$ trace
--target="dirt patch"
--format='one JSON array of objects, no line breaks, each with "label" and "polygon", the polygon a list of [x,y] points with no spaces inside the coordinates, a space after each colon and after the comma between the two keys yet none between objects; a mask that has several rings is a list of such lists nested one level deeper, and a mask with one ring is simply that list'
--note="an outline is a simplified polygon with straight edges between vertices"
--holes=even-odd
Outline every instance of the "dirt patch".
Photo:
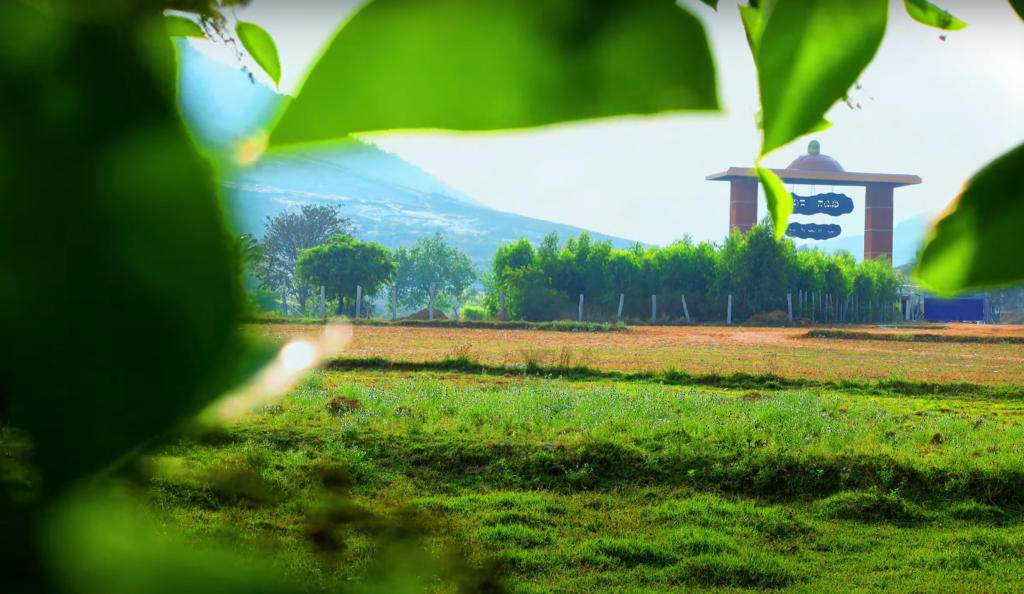
[{"label": "dirt patch", "polygon": [[362,404],[359,400],[342,397],[333,397],[324,407],[333,414],[343,414],[357,409],[362,408]]},{"label": "dirt patch", "polygon": [[[421,310],[404,317],[400,318],[400,320],[429,320],[430,318],[429,308],[425,308]],[[439,309],[435,308],[434,311],[434,320],[445,320],[449,319],[445,313]]]},{"label": "dirt patch", "polygon": [[776,310],[771,312],[764,312],[755,314],[746,320],[742,325],[749,326],[786,326],[789,322],[787,313],[780,310]]},{"label": "dirt patch", "polygon": [[[491,365],[525,366],[527,354],[543,353],[543,365],[557,365],[563,348],[570,348],[575,358],[593,367],[606,370],[663,372],[667,368],[695,373],[771,372],[781,376],[828,380],[847,378],[860,381],[898,376],[909,380],[990,384],[1024,384],[1024,347],[1010,344],[904,343],[874,340],[835,340],[806,338],[807,328],[794,327],[698,326],[632,326],[628,332],[586,333],[478,329],[359,326],[353,328],[353,341],[340,356],[417,362],[443,360],[460,348],[471,345],[474,360]],[[284,341],[318,333],[320,328],[273,325],[253,325],[246,328],[252,334]],[[1024,336],[1024,327],[952,324],[943,332],[981,335]],[[915,330],[886,330],[868,326],[850,326],[850,331],[906,334]]]}]

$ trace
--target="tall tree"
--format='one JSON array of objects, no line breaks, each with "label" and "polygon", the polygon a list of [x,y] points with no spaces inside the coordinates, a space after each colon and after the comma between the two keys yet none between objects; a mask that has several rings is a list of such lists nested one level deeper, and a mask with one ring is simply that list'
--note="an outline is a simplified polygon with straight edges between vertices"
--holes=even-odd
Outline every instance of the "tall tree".
[{"label": "tall tree", "polygon": [[406,303],[416,308],[426,303],[432,312],[436,298],[443,296],[456,302],[478,278],[478,272],[467,255],[456,248],[447,244],[441,232],[431,237],[422,238],[408,251],[409,259],[409,273],[411,279]]},{"label": "tall tree", "polygon": [[328,294],[338,297],[339,303],[337,313],[342,314],[346,303],[355,303],[356,287],[362,287],[362,296],[371,298],[376,296],[385,284],[391,279],[395,269],[390,253],[386,248],[374,242],[360,241],[348,236],[339,234],[331,237],[329,243],[302,251],[296,266],[296,274],[305,283],[324,286]]},{"label": "tall tree", "polygon": [[327,244],[333,236],[340,235],[351,236],[354,226],[350,219],[342,217],[340,204],[331,206],[304,204],[298,209],[281,213],[272,218],[268,216],[265,221],[265,232],[262,244],[263,256],[254,271],[264,289],[275,291],[285,288],[295,294],[301,308],[305,308],[311,287],[296,276],[296,264],[304,250]]}]

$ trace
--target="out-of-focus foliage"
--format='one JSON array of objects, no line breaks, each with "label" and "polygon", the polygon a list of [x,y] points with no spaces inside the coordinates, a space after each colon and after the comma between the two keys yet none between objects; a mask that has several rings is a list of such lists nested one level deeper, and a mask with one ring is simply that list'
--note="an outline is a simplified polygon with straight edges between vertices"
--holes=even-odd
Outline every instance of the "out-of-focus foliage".
[{"label": "out-of-focus foliage", "polygon": [[346,302],[354,303],[356,295],[356,287],[360,286],[364,297],[371,298],[377,295],[381,289],[393,276],[395,269],[388,250],[379,244],[366,241],[360,241],[345,235],[336,235],[326,244],[302,251],[301,255],[296,264],[296,274],[309,285],[324,286],[328,293],[339,298],[338,313],[342,313]]},{"label": "out-of-focus foliage", "polygon": [[761,154],[766,154],[813,130],[837,101],[844,97],[877,51],[885,31],[888,1],[884,0],[866,0],[859,2],[846,2],[831,0],[776,0],[760,8],[740,7],[758,74],[763,115],[764,139]]},{"label": "out-of-focus foliage", "polygon": [[236,25],[236,32],[239,40],[254,60],[270,77],[276,85],[280,85],[281,73],[281,66],[277,48],[273,39],[263,28],[251,23],[240,21]]},{"label": "out-of-focus foliage", "polygon": [[[8,199],[0,202],[0,270],[7,289],[0,294],[8,355],[3,358],[3,391],[11,396],[11,421],[36,437],[36,461],[44,473],[46,489],[55,494],[85,476],[106,467],[137,446],[173,427],[184,415],[197,411],[222,388],[239,347],[234,324],[242,304],[234,265],[232,239],[225,226],[211,168],[195,150],[165,89],[174,82],[163,77],[173,59],[169,42],[140,47],[139,30],[165,35],[160,17],[135,21],[125,30],[102,23],[78,23],[48,17],[19,1],[4,0],[0,5],[0,74],[4,107],[0,112],[0,173]],[[87,314],[70,330],[60,316],[28,316],[29,311],[62,312],[70,301]],[[156,375],[163,380],[150,386],[146,398],[138,398],[137,387]],[[56,205],[42,218],[36,210],[41,204]],[[56,362],[64,370],[58,375],[44,370]],[[160,49],[162,64],[154,65],[149,58]]]},{"label": "out-of-focus foliage", "polygon": [[774,227],[775,239],[780,240],[785,234],[788,222],[788,217],[793,213],[794,207],[792,195],[787,191],[783,182],[775,173],[768,169],[758,167],[758,177],[764,189],[769,212]]},{"label": "out-of-focus foliage", "polygon": [[967,27],[966,23],[954,17],[944,10],[925,0],[905,0],[906,9],[909,15],[915,20],[923,24],[941,29],[954,31],[963,29]]},{"label": "out-of-focus foliage", "polygon": [[535,127],[567,121],[677,110],[716,110],[718,106],[714,67],[703,27],[695,17],[673,0],[608,0],[596,3],[588,0],[376,0],[362,9],[336,36],[306,80],[298,96],[287,105],[271,136],[271,146],[337,140],[355,132],[395,129],[435,128],[467,131]]},{"label": "out-of-focus foliage", "polygon": [[659,321],[683,319],[682,297],[686,298],[688,312],[695,320],[718,321],[725,319],[727,295],[732,295],[734,320],[741,320],[755,313],[786,309],[786,294],[797,300],[798,291],[830,293],[838,299],[858,296],[865,315],[871,302],[873,314],[894,302],[900,282],[888,260],[868,260],[858,265],[849,253],[826,254],[816,250],[797,250],[791,240],[776,241],[774,228],[767,220],[744,235],[733,233],[721,246],[707,242],[696,245],[686,239],[664,248],[637,246],[627,250],[614,249],[610,242],[593,242],[587,232],[567,240],[562,246],[553,234],[535,248],[525,238],[500,248],[493,257],[492,282],[484,301],[493,315],[498,312],[498,292],[505,292],[507,314],[513,319],[540,321],[576,317],[579,294],[585,294],[584,316],[592,321],[615,318],[621,293],[625,295],[622,317],[649,321],[651,317],[651,295],[657,295]]},{"label": "out-of-focus foliage", "polygon": [[1024,0],[1008,0],[1011,6],[1019,17],[1024,21]]},{"label": "out-of-focus foliage", "polygon": [[1019,229],[1024,217],[1024,144],[989,164],[969,181],[944,218],[936,224],[921,255],[915,273],[920,280],[939,292],[952,293],[971,287],[988,287],[1010,284],[1024,278],[1024,237]]},{"label": "out-of-focus foliage", "polygon": [[206,35],[201,26],[193,20],[183,17],[175,15],[167,15],[165,18],[165,23],[169,35],[173,37],[183,37],[206,38]]}]

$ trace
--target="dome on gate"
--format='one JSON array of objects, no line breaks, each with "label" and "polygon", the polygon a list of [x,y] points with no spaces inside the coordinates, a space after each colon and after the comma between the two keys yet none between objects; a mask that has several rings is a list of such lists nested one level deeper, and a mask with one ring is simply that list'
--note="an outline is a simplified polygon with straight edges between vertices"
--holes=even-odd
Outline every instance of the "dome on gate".
[{"label": "dome on gate", "polygon": [[826,155],[820,153],[820,145],[818,141],[814,140],[809,143],[807,154],[800,156],[789,165],[788,169],[803,170],[844,172],[843,167],[834,159]]}]

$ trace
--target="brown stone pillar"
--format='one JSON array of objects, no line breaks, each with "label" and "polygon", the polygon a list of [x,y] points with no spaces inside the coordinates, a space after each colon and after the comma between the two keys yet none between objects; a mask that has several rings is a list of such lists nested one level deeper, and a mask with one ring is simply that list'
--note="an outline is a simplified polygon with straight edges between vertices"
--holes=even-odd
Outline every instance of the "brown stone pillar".
[{"label": "brown stone pillar", "polygon": [[757,222],[758,179],[754,178],[744,178],[742,179],[733,179],[730,183],[731,187],[730,208],[730,235],[734,229],[739,229],[741,233],[747,233]]},{"label": "brown stone pillar", "polygon": [[892,264],[893,236],[893,187],[886,185],[867,185],[866,190],[864,252],[864,259],[874,259],[885,256]]}]

